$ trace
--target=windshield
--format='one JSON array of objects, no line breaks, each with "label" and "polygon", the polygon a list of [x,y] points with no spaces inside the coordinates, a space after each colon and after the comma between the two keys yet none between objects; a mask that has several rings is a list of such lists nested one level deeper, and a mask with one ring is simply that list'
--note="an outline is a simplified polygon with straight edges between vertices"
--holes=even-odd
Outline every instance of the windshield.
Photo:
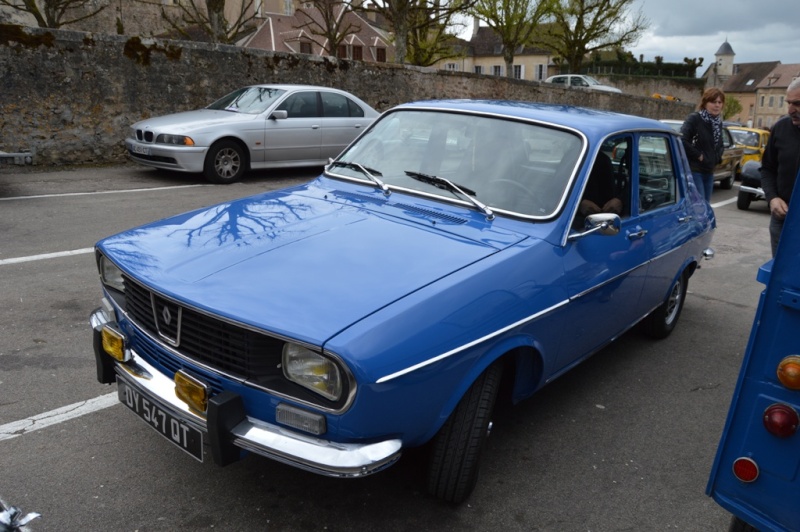
[{"label": "windshield", "polygon": [[759,146],[759,137],[758,133],[749,131],[738,130],[730,129],[729,131],[733,137],[735,142],[744,146],[757,147]]},{"label": "windshield", "polygon": [[268,87],[253,86],[239,89],[219,99],[207,107],[207,109],[229,111],[248,114],[259,114],[263,112],[283,94],[287,90]]},{"label": "windshield", "polygon": [[506,212],[535,217],[548,217],[555,213],[560,205],[583,148],[582,139],[574,133],[530,123],[449,112],[421,110],[400,110],[386,115],[372,128],[327,168],[327,173],[374,182],[361,170],[365,168],[391,189],[406,189],[465,203],[483,212]]}]

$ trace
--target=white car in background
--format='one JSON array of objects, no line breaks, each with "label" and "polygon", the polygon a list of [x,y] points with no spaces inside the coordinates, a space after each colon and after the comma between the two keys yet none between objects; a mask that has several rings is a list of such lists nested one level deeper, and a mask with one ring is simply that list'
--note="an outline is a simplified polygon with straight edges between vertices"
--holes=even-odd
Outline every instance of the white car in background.
[{"label": "white car in background", "polygon": [[623,92],[619,89],[612,86],[602,84],[597,80],[590,76],[584,75],[566,74],[568,75],[557,75],[546,78],[545,83],[550,83],[566,87],[579,87],[609,92],[619,93]]},{"label": "white car in background", "polygon": [[212,183],[233,183],[251,169],[259,169],[325,165],[329,159],[338,156],[380,113],[352,94],[332,88],[302,85],[256,85],[238,89],[202,109],[146,119],[132,125],[125,143],[131,160],[143,165],[164,169],[203,174]]}]

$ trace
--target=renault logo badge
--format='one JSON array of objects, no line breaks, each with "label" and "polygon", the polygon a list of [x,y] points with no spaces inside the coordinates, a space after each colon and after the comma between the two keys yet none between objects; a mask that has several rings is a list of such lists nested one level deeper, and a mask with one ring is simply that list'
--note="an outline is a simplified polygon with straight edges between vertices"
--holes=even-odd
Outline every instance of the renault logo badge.
[{"label": "renault logo badge", "polygon": [[171,321],[171,314],[167,306],[165,305],[162,310],[162,318],[165,325],[170,325]]}]

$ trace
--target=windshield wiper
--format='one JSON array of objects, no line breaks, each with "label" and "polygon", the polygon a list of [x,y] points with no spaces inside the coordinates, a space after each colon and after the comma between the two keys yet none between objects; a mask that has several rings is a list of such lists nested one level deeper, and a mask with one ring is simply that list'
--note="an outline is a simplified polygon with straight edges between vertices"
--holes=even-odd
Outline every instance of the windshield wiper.
[{"label": "windshield wiper", "polygon": [[382,176],[382,173],[374,169],[362,165],[358,163],[339,161],[334,161],[328,166],[337,167],[343,167],[353,169],[358,171],[367,177],[376,184],[377,184],[384,194],[388,196],[391,192],[390,188],[377,176]]},{"label": "windshield wiper", "polygon": [[434,186],[438,188],[459,194],[467,199],[490,219],[494,219],[494,214],[490,208],[475,198],[476,192],[466,187],[458,185],[447,179],[438,176],[412,171],[406,170],[405,174],[417,180]]}]

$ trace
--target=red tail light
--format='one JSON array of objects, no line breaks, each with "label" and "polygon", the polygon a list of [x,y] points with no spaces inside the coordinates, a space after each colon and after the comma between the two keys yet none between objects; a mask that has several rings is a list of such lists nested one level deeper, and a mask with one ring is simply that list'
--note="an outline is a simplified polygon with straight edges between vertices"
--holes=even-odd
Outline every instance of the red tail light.
[{"label": "red tail light", "polygon": [[765,411],[763,417],[763,422],[766,429],[772,434],[778,437],[785,438],[793,435],[797,430],[800,420],[796,411],[788,405],[776,403],[768,407]]}]

